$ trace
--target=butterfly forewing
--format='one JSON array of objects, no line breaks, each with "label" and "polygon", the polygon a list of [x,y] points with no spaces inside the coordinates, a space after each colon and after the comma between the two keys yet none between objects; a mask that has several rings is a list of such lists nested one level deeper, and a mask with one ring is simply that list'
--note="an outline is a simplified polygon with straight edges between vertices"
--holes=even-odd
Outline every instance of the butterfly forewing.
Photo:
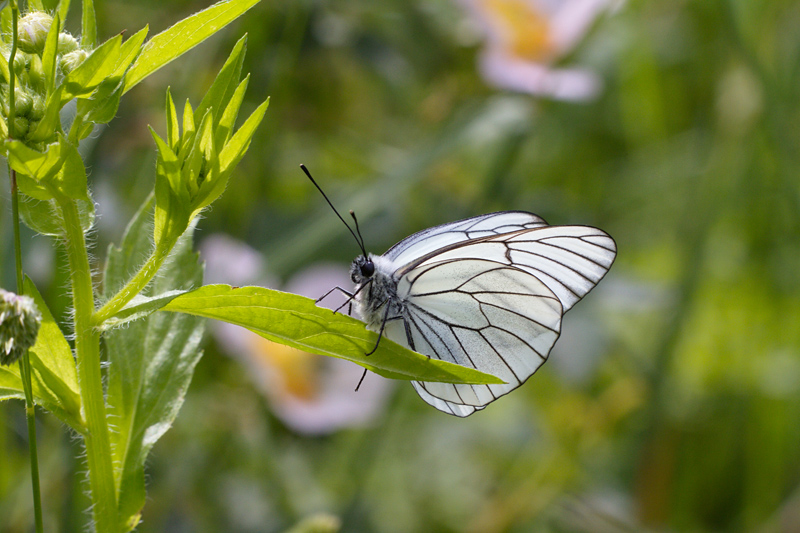
[{"label": "butterfly forewing", "polygon": [[398,264],[407,264],[421,257],[454,244],[479,238],[495,236],[530,228],[542,226],[546,226],[546,222],[540,217],[531,213],[516,211],[509,211],[482,215],[430,228],[416,233],[397,243],[383,255]]},{"label": "butterfly forewing", "polygon": [[609,269],[616,255],[616,244],[606,233],[596,228],[585,226],[544,226],[466,242],[460,246],[453,246],[423,258],[420,263],[405,265],[409,273],[427,263],[478,257],[486,258],[526,270],[538,278],[553,291],[561,303],[565,312],[569,309],[596,285]]}]

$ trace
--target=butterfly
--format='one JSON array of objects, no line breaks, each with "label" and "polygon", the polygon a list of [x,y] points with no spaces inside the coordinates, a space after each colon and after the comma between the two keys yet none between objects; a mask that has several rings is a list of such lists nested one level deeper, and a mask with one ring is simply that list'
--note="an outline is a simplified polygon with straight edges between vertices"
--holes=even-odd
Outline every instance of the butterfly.
[{"label": "butterfly", "polygon": [[523,384],[546,360],[560,333],[562,316],[604,277],[616,257],[616,242],[602,230],[587,226],[551,226],[535,214],[519,211],[506,211],[476,216],[423,230],[400,241],[382,255],[367,253],[362,240],[356,237],[363,252],[352,262],[350,272],[356,290],[348,294],[368,328],[391,340],[429,357],[476,369],[499,377],[505,384],[475,385],[412,381],[413,386],[424,401],[443,412],[462,417],[468,416]]}]

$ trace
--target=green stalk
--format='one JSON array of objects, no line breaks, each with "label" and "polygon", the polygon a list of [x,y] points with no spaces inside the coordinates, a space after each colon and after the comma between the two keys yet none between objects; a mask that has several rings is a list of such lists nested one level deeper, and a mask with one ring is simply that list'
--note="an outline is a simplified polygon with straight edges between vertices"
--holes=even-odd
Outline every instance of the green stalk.
[{"label": "green stalk", "polygon": [[15,113],[15,81],[16,77],[14,64],[17,48],[18,22],[19,12],[16,1],[12,0],[11,4],[12,18],[12,44],[8,59],[10,76],[9,83],[9,102],[8,125],[9,138],[14,139]]},{"label": "green stalk", "polygon": [[146,262],[121,290],[103,305],[100,309],[95,312],[91,322],[95,327],[100,325],[107,319],[112,317],[145,288],[155,275],[177,242],[177,238],[165,237],[156,247]]},{"label": "green stalk", "polygon": [[[27,427],[28,431],[31,475],[36,533],[43,533],[43,523],[38,458],[35,419],[35,409],[32,390],[30,357],[27,349],[19,361],[20,371],[20,376],[22,380],[25,398]],[[16,265],[17,291],[19,295],[24,294],[24,289],[21,259],[21,248],[18,203],[18,194],[16,182],[16,172],[11,169],[9,173],[11,184],[12,210]]]},{"label": "green stalk", "polygon": [[[19,361],[20,371],[20,376],[22,380],[25,398],[27,427],[28,431],[31,475],[35,526],[36,533],[43,533],[43,522],[39,471],[35,419],[35,409],[32,390],[30,357],[27,349]],[[9,168],[9,174],[11,195],[17,290],[18,295],[24,295],[24,286],[22,265],[17,182],[16,177],[16,172]],[[12,44],[9,56],[9,99],[8,130],[10,139],[14,139],[15,107],[15,79],[14,64],[17,48],[18,22],[19,12],[17,3],[12,0],[11,4],[12,16]]]},{"label": "green stalk", "polygon": [[74,312],[75,344],[79,385],[87,423],[87,431],[85,438],[87,459],[89,470],[93,515],[96,531],[112,533],[121,529],[118,522],[116,494],[108,423],[104,396],[100,361],[99,334],[92,324],[92,316],[94,312],[94,298],[91,274],[85,240],[76,204],[72,200],[57,194],[56,198],[63,215],[66,233],[65,240],[71,276]]}]

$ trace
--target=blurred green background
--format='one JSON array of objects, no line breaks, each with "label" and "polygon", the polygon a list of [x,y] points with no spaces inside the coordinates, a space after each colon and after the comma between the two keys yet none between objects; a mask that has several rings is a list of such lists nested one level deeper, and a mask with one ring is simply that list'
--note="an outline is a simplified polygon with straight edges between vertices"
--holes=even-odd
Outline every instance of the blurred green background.
[{"label": "blurred green background", "polygon": [[[309,436],[277,417],[249,370],[211,337],[175,426],[155,447],[147,468],[148,494],[141,532],[279,532],[321,512],[339,517],[343,531],[383,532],[664,531],[800,532],[800,4],[792,1],[704,0],[630,1],[599,16],[578,46],[555,59],[559,67],[590,69],[604,81],[596,98],[574,103],[492,87],[477,68],[483,46],[463,5],[455,0],[299,0],[263,2],[222,33],[141,84],[124,98],[117,119],[86,143],[90,182],[101,216],[92,237],[98,262],[153,185],[155,157],[147,123],[163,131],[163,99],[168,84],[176,100],[201,98],[238,36],[247,31],[250,110],[269,94],[272,102],[259,132],[224,196],[204,215],[196,241],[220,232],[247,243],[265,258],[264,275],[282,284],[310,265],[332,261],[346,267],[359,250],[297,166],[305,162],[340,210],[355,209],[369,250],[379,253],[409,234],[433,225],[494,210],[528,210],[555,224],[595,224],[616,238],[620,256],[606,279],[565,317],[562,335],[546,365],[520,389],[465,420],[447,416],[424,404],[408,384],[398,383],[371,423]],[[53,417],[41,412],[39,445],[47,531],[80,531],[88,520],[80,442]],[[0,403],[0,532],[29,532],[32,522],[24,414],[21,403]],[[210,1],[97,1],[100,38],[150,25],[152,36]],[[52,241],[24,232],[25,265],[58,316],[67,317],[69,303],[64,256],[52,252]],[[14,287],[7,185],[2,186],[1,286]]]}]

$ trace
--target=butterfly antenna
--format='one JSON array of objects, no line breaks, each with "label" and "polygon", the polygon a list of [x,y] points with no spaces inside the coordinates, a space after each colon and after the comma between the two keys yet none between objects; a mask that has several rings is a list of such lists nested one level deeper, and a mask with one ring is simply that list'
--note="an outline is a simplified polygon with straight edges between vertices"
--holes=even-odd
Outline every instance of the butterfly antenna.
[{"label": "butterfly antenna", "polygon": [[362,249],[363,252],[364,250],[364,255],[366,258],[366,253],[365,249],[364,240],[362,235],[360,231],[359,225],[355,214],[354,211],[350,210],[349,213],[353,219],[355,224],[356,232],[360,241],[360,245]]},{"label": "butterfly antenna", "polygon": [[359,240],[359,238],[353,230],[339,213],[334,206],[327,196],[321,188],[314,179],[304,164],[300,164],[300,167],[319,191],[332,209],[338,217],[348,229],[355,239],[362,250],[365,258],[367,255],[365,248],[363,244],[363,240]]}]

